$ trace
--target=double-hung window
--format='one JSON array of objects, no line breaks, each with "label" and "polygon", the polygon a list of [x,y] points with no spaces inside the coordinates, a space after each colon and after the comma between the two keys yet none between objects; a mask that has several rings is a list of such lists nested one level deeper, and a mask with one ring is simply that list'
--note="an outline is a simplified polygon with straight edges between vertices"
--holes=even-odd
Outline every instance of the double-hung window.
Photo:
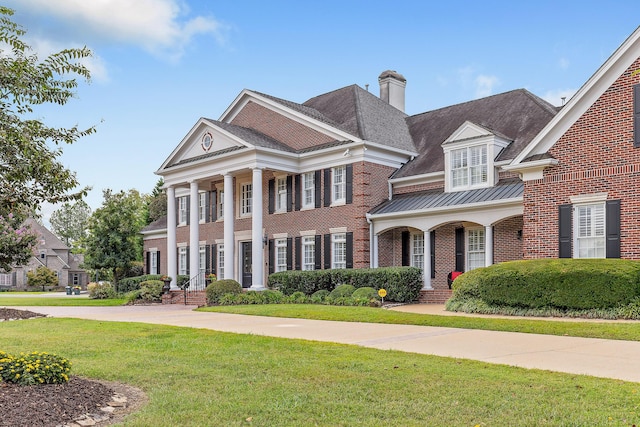
[{"label": "double-hung window", "polygon": [[199,192],[201,193],[198,193],[198,212],[199,222],[203,223],[204,222],[206,221],[207,201],[207,193],[203,192]]},{"label": "double-hung window", "polygon": [[161,274],[159,273],[158,264],[158,252],[156,251],[150,251],[149,254],[149,259],[150,263],[149,268],[150,269],[149,274]]},{"label": "double-hung window", "polygon": [[222,279],[225,278],[224,273],[225,263],[225,259],[224,244],[221,244],[217,245],[217,273],[218,278]]},{"label": "double-hung window", "polygon": [[488,179],[487,156],[487,145],[477,146],[464,148],[451,151],[451,183],[453,188],[470,187],[486,184]]},{"label": "double-hung window", "polygon": [[346,166],[340,166],[332,168],[332,203],[345,203],[346,199]]},{"label": "double-hung window", "polygon": [[275,239],[275,248],[276,252],[275,256],[276,260],[275,271],[278,272],[287,270],[287,241],[286,237],[281,239]]},{"label": "double-hung window", "polygon": [[302,270],[315,270],[315,236],[306,236],[302,238],[303,261],[302,266]]},{"label": "double-hung window", "polygon": [[467,229],[467,271],[477,268],[485,266],[485,230],[482,228],[478,228],[474,229]]},{"label": "double-hung window", "polygon": [[276,212],[285,212],[287,209],[287,177],[276,178]]},{"label": "double-hung window", "polygon": [[575,231],[575,242],[576,246],[575,253],[577,258],[605,258],[606,254],[605,217],[605,203],[593,203],[595,204],[575,205],[575,217],[574,223]]},{"label": "double-hung window", "polygon": [[332,263],[331,267],[334,269],[342,269],[346,268],[346,233],[337,233],[332,235]]},{"label": "double-hung window", "polygon": [[187,247],[179,247],[178,254],[178,274],[181,275],[187,275],[188,267],[187,251]]},{"label": "double-hung window", "polygon": [[206,246],[204,245],[199,245],[199,261],[198,265],[199,273],[204,274],[206,269]]},{"label": "double-hung window", "polygon": [[424,234],[412,234],[411,239],[411,266],[416,267],[422,269],[424,268]]},{"label": "double-hung window", "polygon": [[302,208],[313,208],[315,205],[315,176],[314,172],[309,172],[304,174],[302,179],[303,183],[302,196]]},{"label": "double-hung window", "polygon": [[218,191],[217,204],[217,219],[219,220],[224,218],[224,190],[220,190]]},{"label": "double-hung window", "polygon": [[188,201],[186,196],[183,196],[178,198],[178,205],[179,211],[178,215],[179,215],[178,221],[180,225],[186,225],[188,221]]},{"label": "double-hung window", "polygon": [[252,183],[245,183],[241,185],[241,202],[240,211],[242,216],[250,215],[252,212]]}]

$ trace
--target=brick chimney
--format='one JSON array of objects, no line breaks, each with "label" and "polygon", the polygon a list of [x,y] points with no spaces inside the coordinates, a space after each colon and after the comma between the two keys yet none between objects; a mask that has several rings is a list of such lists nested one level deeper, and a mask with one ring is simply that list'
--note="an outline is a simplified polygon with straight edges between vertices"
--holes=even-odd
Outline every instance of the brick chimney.
[{"label": "brick chimney", "polygon": [[382,72],[378,78],[380,87],[380,98],[387,103],[403,112],[405,111],[405,93],[406,81],[405,77],[393,70],[389,70]]}]

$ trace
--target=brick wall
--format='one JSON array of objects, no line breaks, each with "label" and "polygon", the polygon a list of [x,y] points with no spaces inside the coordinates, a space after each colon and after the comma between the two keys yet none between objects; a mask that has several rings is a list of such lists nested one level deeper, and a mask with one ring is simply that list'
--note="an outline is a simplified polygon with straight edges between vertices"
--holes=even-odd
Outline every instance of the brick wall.
[{"label": "brick wall", "polygon": [[640,259],[640,199],[638,192],[638,180],[640,176],[640,149],[633,147],[633,85],[640,84],[640,75],[632,75],[633,71],[640,69],[640,60],[636,60],[634,64],[577,120],[548,152],[560,163],[546,170],[542,179],[525,182],[524,200],[524,258],[558,258],[558,205],[570,203],[570,196],[606,192],[609,200],[621,199],[621,258]]},{"label": "brick wall", "polygon": [[253,129],[277,140],[282,142],[295,150],[299,150],[312,147],[333,141],[333,138],[312,129],[300,123],[285,117],[279,113],[261,106],[254,102],[249,101],[243,108],[234,118],[231,122],[232,124]]}]

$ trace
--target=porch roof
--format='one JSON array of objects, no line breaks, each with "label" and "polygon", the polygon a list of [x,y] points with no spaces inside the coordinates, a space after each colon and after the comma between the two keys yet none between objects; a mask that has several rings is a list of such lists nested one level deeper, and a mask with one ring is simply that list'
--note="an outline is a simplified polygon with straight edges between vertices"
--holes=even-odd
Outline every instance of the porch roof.
[{"label": "porch roof", "polygon": [[463,205],[518,198],[522,197],[524,188],[523,182],[517,179],[503,180],[493,187],[455,192],[444,192],[442,189],[411,193],[394,196],[392,200],[387,200],[370,211],[370,215],[375,215],[440,208],[451,206],[459,206]]}]

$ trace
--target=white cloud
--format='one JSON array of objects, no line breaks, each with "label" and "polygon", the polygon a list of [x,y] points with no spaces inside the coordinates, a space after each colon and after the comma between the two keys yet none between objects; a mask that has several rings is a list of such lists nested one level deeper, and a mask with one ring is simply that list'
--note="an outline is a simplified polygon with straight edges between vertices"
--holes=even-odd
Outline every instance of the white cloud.
[{"label": "white cloud", "polygon": [[495,76],[481,75],[477,75],[474,81],[475,85],[475,93],[476,97],[480,98],[492,95],[494,86],[499,85],[499,79]]},{"label": "white cloud", "polygon": [[565,97],[564,103],[566,104],[573,96],[577,91],[577,89],[557,89],[548,91],[543,95],[541,97],[548,102],[555,106],[559,106],[563,105],[562,97]]},{"label": "white cloud", "polygon": [[227,28],[211,17],[198,16],[187,18],[189,10],[185,3],[181,0],[19,0],[20,10],[34,14],[52,16],[67,23],[70,32],[77,31],[91,35],[98,39],[136,45],[157,56],[171,60],[178,60],[193,38],[199,35],[213,36],[220,45],[225,41],[224,35]]}]

